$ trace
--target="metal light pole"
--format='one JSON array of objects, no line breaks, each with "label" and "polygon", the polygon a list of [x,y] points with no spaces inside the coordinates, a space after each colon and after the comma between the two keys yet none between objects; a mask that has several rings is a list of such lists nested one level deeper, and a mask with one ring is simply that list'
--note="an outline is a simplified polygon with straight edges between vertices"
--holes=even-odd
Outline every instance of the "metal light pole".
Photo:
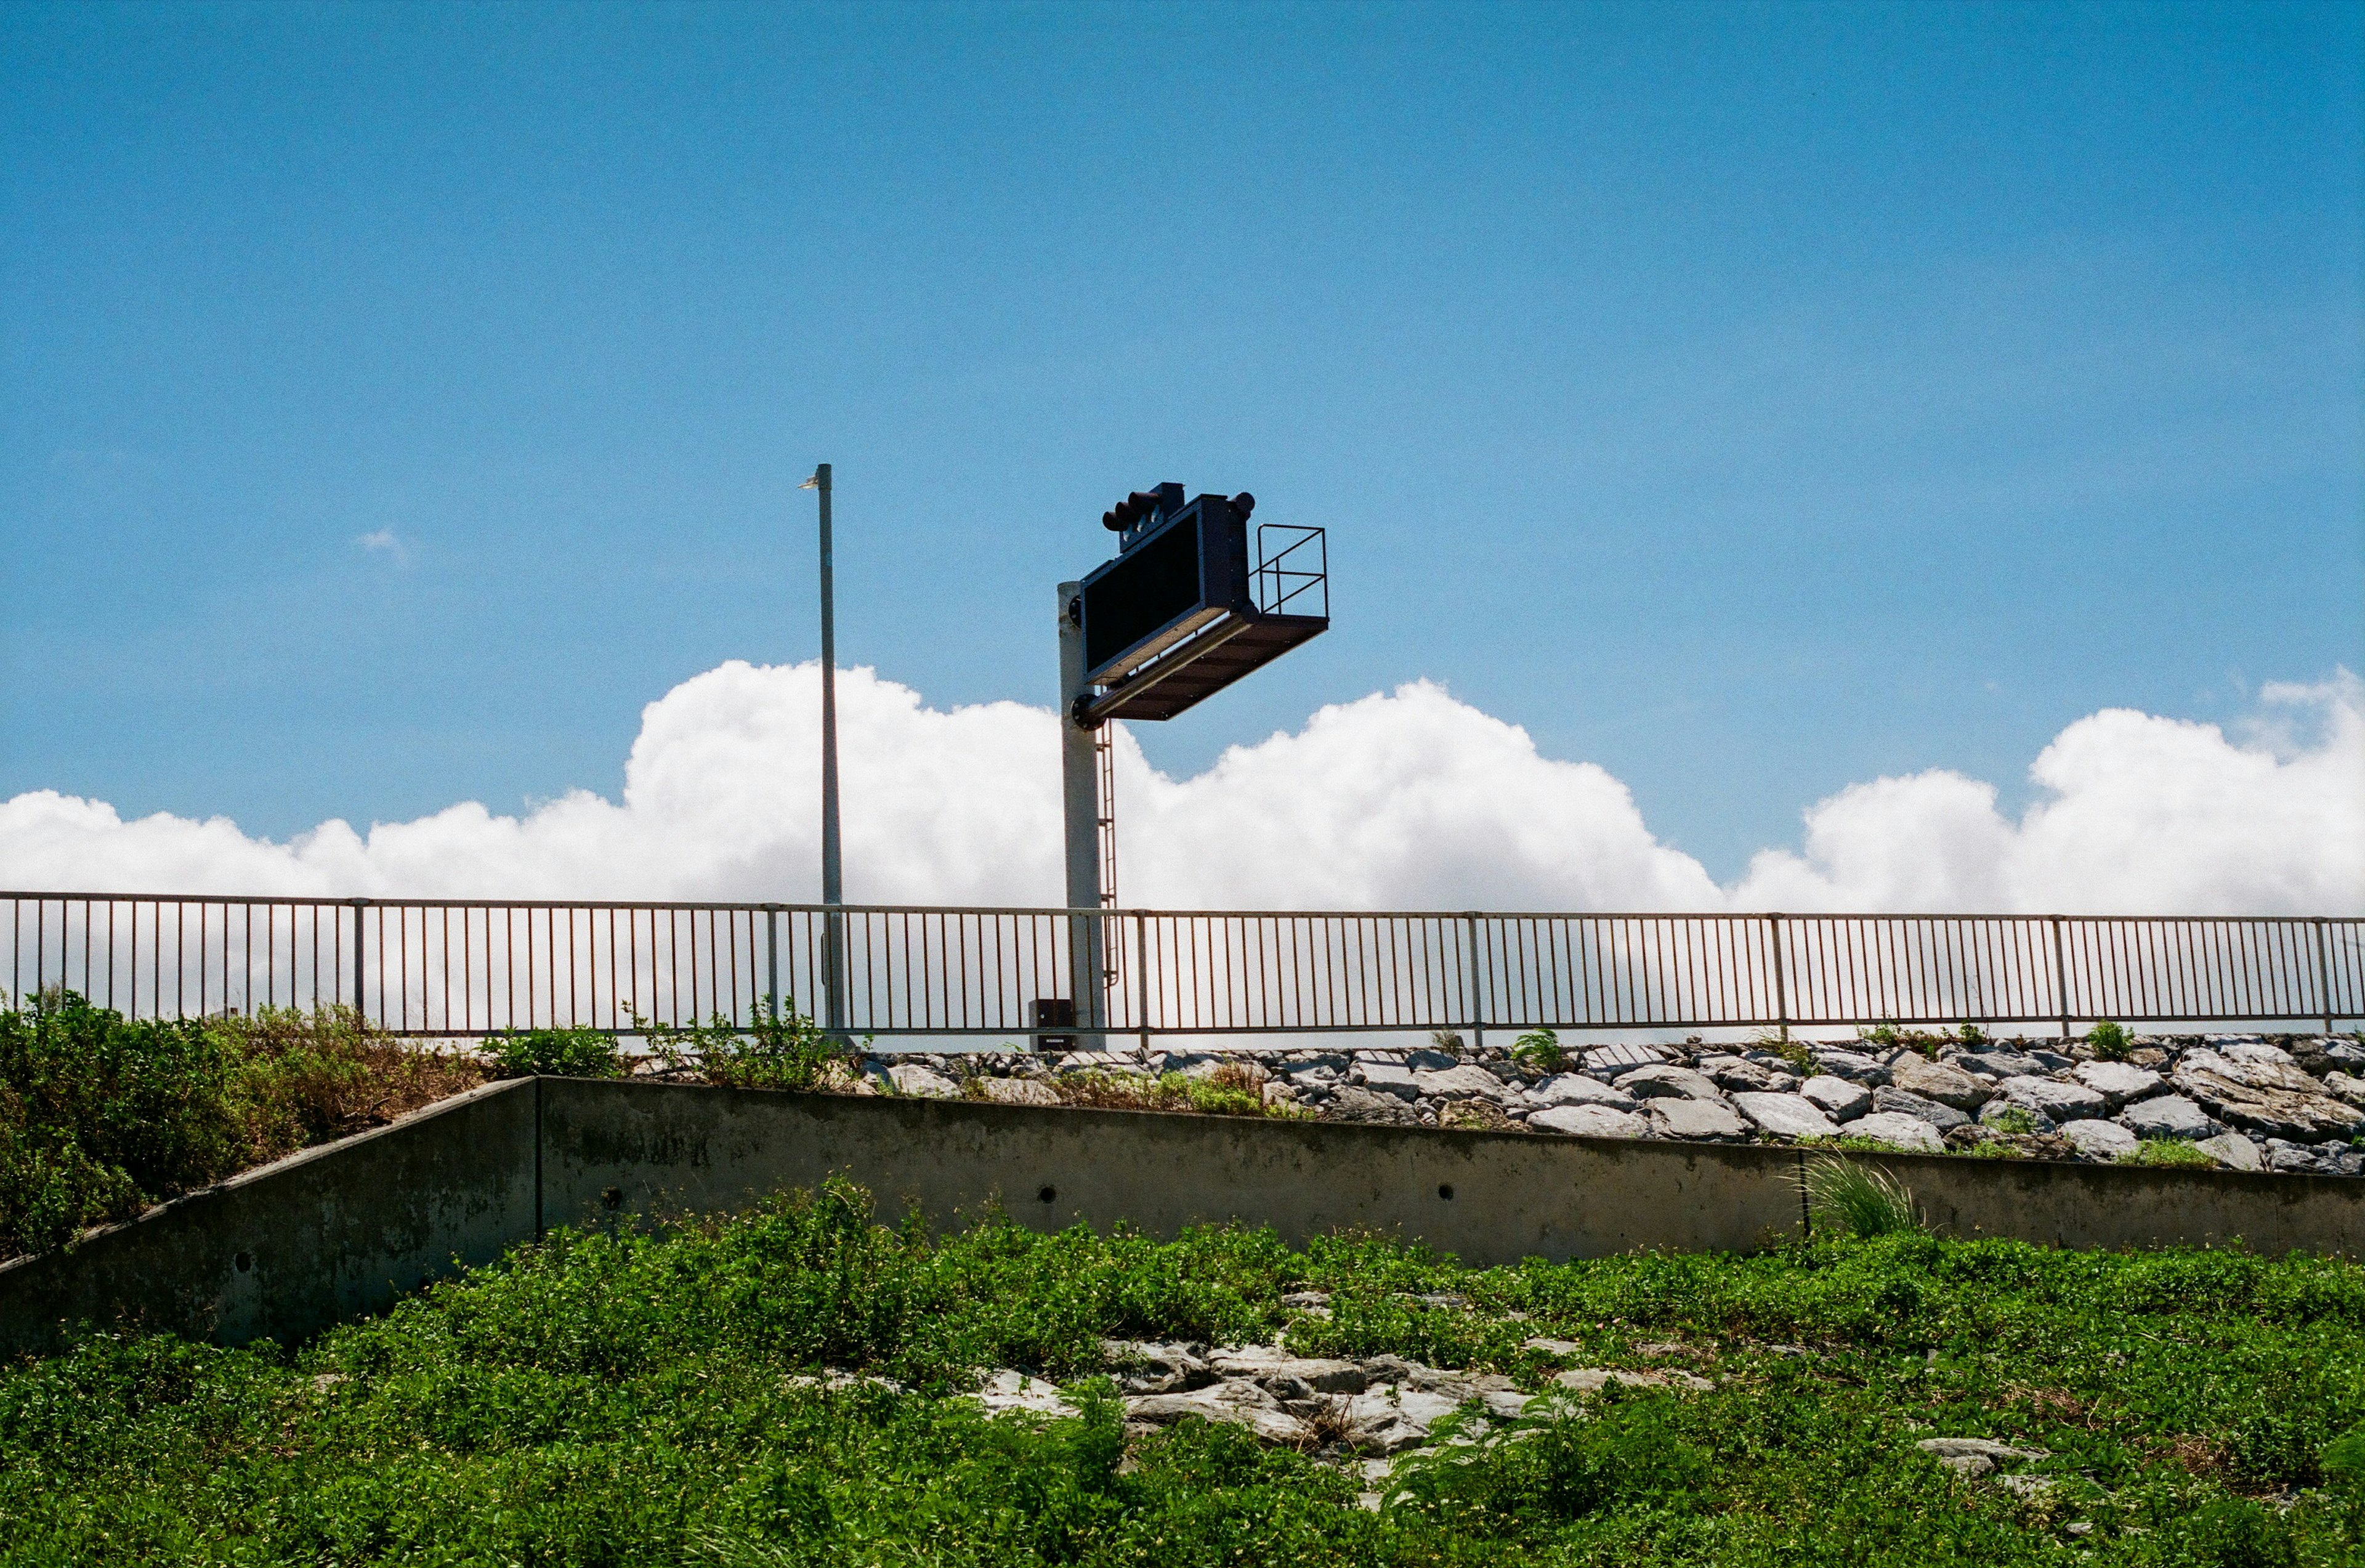
[{"label": "metal light pole", "polygon": [[844,1032],[846,980],[843,916],[835,912],[843,901],[836,715],[835,700],[834,554],[832,528],[832,468],[824,462],[801,487],[818,491],[822,711],[822,862],[823,902],[826,907],[824,940],[825,1026],[834,1036]]}]

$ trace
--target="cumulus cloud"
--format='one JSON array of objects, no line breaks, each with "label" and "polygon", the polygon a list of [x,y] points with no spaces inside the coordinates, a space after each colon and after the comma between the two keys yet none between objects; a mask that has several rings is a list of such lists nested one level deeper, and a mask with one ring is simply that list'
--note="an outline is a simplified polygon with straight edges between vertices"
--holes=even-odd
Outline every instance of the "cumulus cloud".
[{"label": "cumulus cloud", "polygon": [[[2040,799],[2015,821],[2000,813],[1994,786],[1942,770],[1856,785],[1809,808],[1799,848],[1767,850],[1729,888],[1653,834],[1624,785],[1596,765],[1544,757],[1526,734],[1423,681],[1317,711],[1301,730],[1232,749],[1203,775],[1175,779],[1151,769],[1128,736],[1119,741],[1120,883],[1126,902],[1179,908],[1786,909],[2347,913],[2365,908],[2365,687],[2346,673],[2322,686],[2269,688],[2255,728],[2236,740],[2217,727],[2114,709],[2065,728],[2032,766]],[[472,802],[364,832],[334,821],[282,844],[246,835],[230,822],[157,815],[126,823],[106,803],[36,790],[0,804],[0,875],[15,887],[83,890],[811,901],[818,892],[818,666],[755,666],[734,661],[687,681],[645,708],[618,800],[579,790],[513,817]],[[1059,898],[1058,745],[1051,713],[1011,701],[938,711],[908,688],[858,669],[840,675],[847,896],[859,902],[1048,904]]]}]

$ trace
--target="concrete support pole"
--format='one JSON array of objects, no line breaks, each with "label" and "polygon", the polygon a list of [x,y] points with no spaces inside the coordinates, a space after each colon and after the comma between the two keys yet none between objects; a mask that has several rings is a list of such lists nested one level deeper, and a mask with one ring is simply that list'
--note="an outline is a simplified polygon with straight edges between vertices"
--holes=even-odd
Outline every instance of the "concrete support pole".
[{"label": "concrete support pole", "polygon": [[1101,1049],[1106,1002],[1101,935],[1097,770],[1093,731],[1075,721],[1076,703],[1089,691],[1080,609],[1081,583],[1071,581],[1058,585],[1058,605],[1060,669],[1060,724],[1066,908],[1092,913],[1070,917],[1070,994],[1075,1001],[1079,1044],[1083,1049]]}]

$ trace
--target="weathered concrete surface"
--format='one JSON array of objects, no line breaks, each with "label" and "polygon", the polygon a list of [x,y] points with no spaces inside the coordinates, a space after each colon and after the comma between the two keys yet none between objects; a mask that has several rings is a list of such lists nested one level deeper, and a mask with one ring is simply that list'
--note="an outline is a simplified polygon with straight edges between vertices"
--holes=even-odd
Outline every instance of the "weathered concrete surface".
[{"label": "weathered concrete surface", "polygon": [[[1799,1229],[1804,1215],[1796,1180],[1809,1154],[1786,1147],[1708,1145],[1010,1106],[970,1102],[798,1096],[701,1088],[544,1080],[544,1215],[550,1225],[598,1226],[622,1216],[716,1212],[841,1173],[870,1188],[890,1213],[915,1204],[935,1224],[949,1224],[998,1201],[1017,1222],[1039,1228],[1125,1222],[1166,1236],[1193,1222],[1232,1219],[1270,1225],[1293,1242],[1351,1226],[1421,1240],[1475,1263],[1597,1256],[1639,1249],[1748,1250]],[[2244,1242],[2270,1254],[2302,1249],[2365,1258],[2365,1183],[2335,1178],[1898,1155],[1866,1157],[1906,1181],[1939,1231],[2088,1249]]]},{"label": "weathered concrete surface", "polygon": [[2301,1250],[2365,1259],[2365,1182],[2337,1177],[1908,1155],[1858,1157],[1893,1173],[1911,1189],[1937,1233],[1953,1237],[1995,1236],[2082,1249],[2217,1245],[2237,1241],[2268,1255]]},{"label": "weathered concrete surface", "polygon": [[1479,1263],[1597,1256],[1645,1247],[1748,1251],[1800,1225],[1790,1151],[1272,1120],[1039,1108],[959,1102],[789,1095],[689,1087],[544,1080],[544,1216],[549,1225],[597,1226],[626,1214],[666,1215],[733,1209],[761,1196],[844,1174],[871,1189],[887,1213],[915,1204],[940,1226],[977,1214],[998,1199],[1014,1220],[1037,1228],[1125,1222],[1165,1237],[1192,1223],[1234,1219],[1271,1226],[1293,1243],[1350,1226],[1421,1240]]},{"label": "weathered concrete surface", "polygon": [[536,1082],[518,1080],[472,1091],[384,1128],[313,1148],[163,1205],[139,1219],[95,1233],[70,1250],[0,1264],[0,1357],[54,1348],[65,1323],[130,1324],[234,1344],[266,1336],[285,1341],[379,1308],[428,1282],[488,1260],[536,1234]]},{"label": "weathered concrete surface", "polygon": [[[555,1227],[718,1212],[843,1174],[870,1188],[890,1215],[913,1204],[939,1226],[971,1219],[994,1204],[1033,1228],[1129,1224],[1163,1237],[1194,1223],[1233,1219],[1271,1226],[1294,1244],[1350,1226],[1425,1242],[1476,1264],[1598,1256],[1645,1248],[1747,1251],[1799,1231],[1800,1149],[1046,1108],[978,1102],[800,1095],[679,1085],[540,1079],[488,1086],[383,1129],[292,1157],[95,1235],[71,1251],[0,1266],[0,1356],[54,1346],[64,1322],[132,1323],[236,1343],[265,1335],[286,1340],[385,1306],[402,1294]],[[1863,1157],[1905,1181],[1939,1231],[2093,1249],[2243,1242],[2265,1253],[2302,1249],[2365,1258],[2365,1181],[2328,1177],[1897,1155]]]}]

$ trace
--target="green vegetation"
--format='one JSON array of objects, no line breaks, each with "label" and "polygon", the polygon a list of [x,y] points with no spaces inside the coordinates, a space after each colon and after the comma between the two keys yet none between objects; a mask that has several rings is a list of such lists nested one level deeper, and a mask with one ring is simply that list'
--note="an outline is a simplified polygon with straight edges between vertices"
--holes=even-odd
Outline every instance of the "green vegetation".
[{"label": "green vegetation", "polygon": [[2086,1040],[2098,1058],[2108,1061],[2124,1060],[2133,1044],[2122,1025],[2103,1019],[2086,1034]]},{"label": "green vegetation", "polygon": [[1292,1118],[1306,1114],[1295,1107],[1269,1103],[1263,1093],[1267,1075],[1252,1063],[1218,1063],[1205,1078],[1171,1071],[1154,1079],[1142,1075],[1093,1071],[1064,1074],[1050,1084],[1065,1104],[1087,1108],[1176,1112],[1207,1114]]},{"label": "green vegetation", "polygon": [[0,1258],[57,1247],[91,1225],[131,1217],[154,1202],[211,1183],[245,1168],[382,1123],[476,1083],[479,1070],[458,1056],[406,1047],[338,1006],[308,1014],[281,1010],[194,1020],[129,1020],[70,991],[55,991],[0,1012]]},{"label": "green vegetation", "polygon": [[[1025,1231],[996,1220],[944,1238],[874,1220],[861,1193],[836,1186],[735,1220],[657,1235],[562,1236],[302,1347],[217,1350],[172,1338],[101,1336],[0,1374],[0,1562],[34,1564],[294,1563],[1247,1565],[1868,1564],[2335,1565],[2365,1554],[2365,1268],[2312,1258],[2269,1260],[2234,1250],[2099,1255],[1894,1230],[1869,1240],[1831,1234],[1765,1257],[1642,1256],[1478,1271],[1375,1238],[1334,1238],[1295,1251],[1266,1232],[1204,1229],[1175,1242]],[[1497,1369],[1541,1389],[1558,1361],[1522,1347],[1539,1334],[1575,1341],[1593,1366],[1681,1365],[1713,1381],[1709,1393],[1628,1388],[1531,1405],[1513,1440],[1436,1446],[1399,1462],[1376,1513],[1354,1506],[1365,1481],[1335,1456],[1261,1448],[1239,1428],[1192,1423],[1132,1437],[1098,1372],[1100,1336],[1253,1342],[1279,1334],[1306,1354],[1399,1354],[1441,1367]],[[1009,1366],[1069,1383],[1077,1413],[1062,1420],[989,1419],[956,1394],[982,1369]],[[2012,1467],[2051,1486],[2030,1495],[1953,1478],[1914,1445],[1927,1436],[1986,1436],[2050,1456]],[[1283,1308],[1283,1292],[1329,1291],[1328,1319]],[[828,1383],[829,1368],[895,1380]]]},{"label": "green vegetation", "polygon": [[2028,1136],[2036,1133],[2037,1122],[2034,1114],[2021,1106],[2004,1105],[1991,1110],[1983,1119],[1993,1131],[2011,1136]]},{"label": "green vegetation", "polygon": [[1923,1219],[1910,1192],[1891,1172],[1866,1164],[1822,1155],[1805,1165],[1799,1179],[1814,1224],[1865,1240],[1896,1233],[1925,1229]]},{"label": "green vegetation", "polygon": [[598,1030],[547,1028],[488,1036],[482,1047],[486,1061],[495,1078],[539,1075],[594,1079],[621,1077],[627,1071],[613,1037]]},{"label": "green vegetation", "polygon": [[1564,1070],[1569,1064],[1568,1056],[1553,1029],[1542,1028],[1523,1034],[1517,1037],[1510,1050],[1511,1060],[1527,1070],[1538,1073],[1555,1073]]},{"label": "green vegetation", "polygon": [[2141,1141],[2135,1149],[2119,1157],[2118,1163],[2149,1166],[2214,1169],[2218,1163],[2214,1158],[2189,1143],[2167,1138],[2147,1138]]}]

